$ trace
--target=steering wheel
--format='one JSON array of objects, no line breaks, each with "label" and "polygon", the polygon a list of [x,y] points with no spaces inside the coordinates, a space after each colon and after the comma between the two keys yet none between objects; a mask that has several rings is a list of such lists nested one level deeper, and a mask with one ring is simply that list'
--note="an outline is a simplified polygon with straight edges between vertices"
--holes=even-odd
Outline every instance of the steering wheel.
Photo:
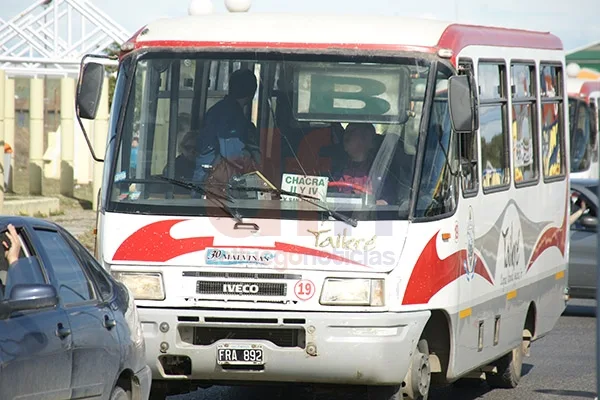
[{"label": "steering wheel", "polygon": [[334,181],[328,183],[328,187],[343,188],[349,188],[362,193],[367,194],[372,194],[370,190],[361,185],[355,183],[342,181]]}]

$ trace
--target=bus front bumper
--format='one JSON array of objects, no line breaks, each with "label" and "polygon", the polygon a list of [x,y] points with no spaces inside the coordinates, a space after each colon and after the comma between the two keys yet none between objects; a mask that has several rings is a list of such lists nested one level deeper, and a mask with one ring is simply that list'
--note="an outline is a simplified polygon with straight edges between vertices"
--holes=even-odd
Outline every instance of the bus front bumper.
[{"label": "bus front bumper", "polygon": [[[430,316],[430,311],[395,313],[365,313],[269,312],[212,310],[208,311],[138,308],[145,336],[147,364],[151,367],[153,380],[183,380],[225,382],[237,381],[318,383],[327,384],[388,385],[401,383],[409,368],[411,357],[426,323]],[[238,354],[236,365],[231,351],[227,357],[223,349],[232,349],[236,346],[243,346]],[[262,349],[262,360],[256,361],[257,351],[244,352],[244,348],[249,350]],[[218,353],[226,359],[218,363]]]}]

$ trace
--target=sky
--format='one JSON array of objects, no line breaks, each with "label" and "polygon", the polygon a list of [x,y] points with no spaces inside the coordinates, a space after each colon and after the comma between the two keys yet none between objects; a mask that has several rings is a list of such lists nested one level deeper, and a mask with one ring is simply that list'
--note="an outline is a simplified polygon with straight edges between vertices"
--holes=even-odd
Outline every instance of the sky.
[{"label": "sky", "polygon": [[[366,14],[420,17],[450,21],[546,31],[550,31],[560,37],[567,51],[600,41],[600,0],[428,0],[424,1],[388,0],[253,0],[250,12],[289,12],[362,15]],[[149,21],[163,17],[187,15],[189,0],[88,0],[112,18],[131,34]],[[0,18],[8,20],[33,3],[33,0],[0,0],[2,4],[0,11]],[[216,12],[227,12],[223,0],[212,0]],[[81,2],[85,0],[71,0]]]}]

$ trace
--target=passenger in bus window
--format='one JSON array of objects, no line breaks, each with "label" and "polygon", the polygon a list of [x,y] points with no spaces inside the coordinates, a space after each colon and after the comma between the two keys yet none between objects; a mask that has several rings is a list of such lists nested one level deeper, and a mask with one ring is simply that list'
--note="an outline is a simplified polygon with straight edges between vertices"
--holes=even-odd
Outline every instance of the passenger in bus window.
[{"label": "passenger in bus window", "polygon": [[[229,80],[228,94],[207,112],[201,134],[196,139],[196,149],[198,153],[193,180],[201,183],[206,177],[206,172],[203,166],[217,162],[221,158],[225,158],[224,162],[236,164],[236,160],[252,157],[250,151],[255,148],[255,141],[256,128],[252,122],[246,117],[245,108],[250,105],[257,89],[257,80],[253,72],[247,69],[240,69],[232,73]],[[242,162],[238,165],[247,165],[247,162]]]},{"label": "passenger in bus window", "polygon": [[[369,171],[373,160],[373,152],[376,133],[374,126],[372,124],[360,123],[351,123],[346,128],[343,140],[343,146],[346,156],[334,168],[332,174],[334,181],[342,181],[352,183],[362,187],[367,187]],[[350,189],[341,189],[341,191],[350,192]]]},{"label": "passenger in bus window", "polygon": [[[339,191],[345,193],[361,193],[365,191],[370,191],[369,173],[376,153],[376,140],[377,136],[375,128],[372,124],[366,123],[350,123],[346,128],[343,137],[343,147],[346,155],[334,167],[332,173],[332,181],[348,183],[348,187],[338,186]],[[382,199],[378,199],[377,204],[383,205],[388,203]]]},{"label": "passenger in bus window", "polygon": [[[199,135],[194,131],[189,131],[183,134],[179,142],[178,147],[180,154],[176,157],[174,165],[174,175],[175,179],[187,181],[191,180],[193,176],[196,164],[196,137]],[[176,192],[186,192],[189,190],[182,188],[176,188]],[[163,171],[163,176],[168,176],[167,165]]]}]

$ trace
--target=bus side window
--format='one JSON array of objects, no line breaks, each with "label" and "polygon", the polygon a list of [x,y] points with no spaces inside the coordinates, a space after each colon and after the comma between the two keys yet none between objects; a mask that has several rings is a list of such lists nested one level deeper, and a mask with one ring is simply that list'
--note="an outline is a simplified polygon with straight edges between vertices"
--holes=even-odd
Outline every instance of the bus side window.
[{"label": "bus side window", "polygon": [[566,171],[564,156],[564,130],[563,126],[564,122],[563,112],[562,67],[558,65],[551,65],[542,63],[540,66],[540,81],[542,132],[542,151],[543,173],[545,179],[550,178],[563,177]]},{"label": "bus side window", "polygon": [[507,117],[506,68],[504,64],[483,61],[479,63],[478,72],[478,82],[480,94],[480,141],[482,160],[482,183],[484,191],[508,186],[510,182],[509,163],[509,140]]},{"label": "bus side window", "polygon": [[512,126],[513,144],[514,176],[515,184],[537,182],[538,178],[538,132],[536,120],[536,108],[535,64],[531,63],[515,63],[511,65]]}]

